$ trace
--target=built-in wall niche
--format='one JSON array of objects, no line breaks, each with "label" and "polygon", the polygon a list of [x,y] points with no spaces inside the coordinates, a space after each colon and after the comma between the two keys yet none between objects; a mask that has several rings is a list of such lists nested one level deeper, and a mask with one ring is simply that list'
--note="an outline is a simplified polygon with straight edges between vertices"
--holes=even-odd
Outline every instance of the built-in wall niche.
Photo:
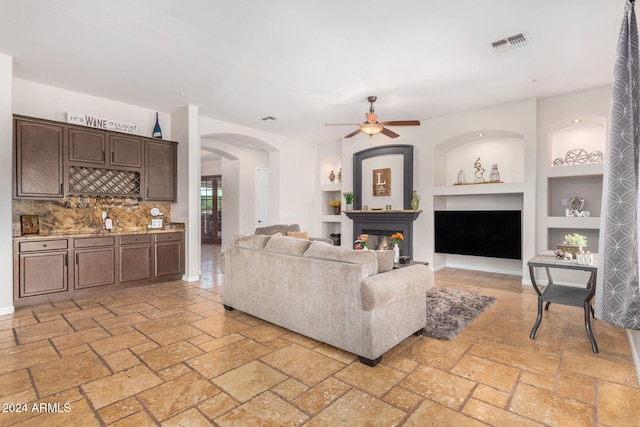
[{"label": "built-in wall niche", "polygon": [[583,229],[578,227],[566,228],[548,228],[548,250],[556,250],[558,245],[562,244],[565,235],[576,233],[583,235],[587,238],[587,246],[582,249],[586,250],[597,254],[599,246],[599,230],[595,229]]},{"label": "built-in wall niche", "polygon": [[466,177],[466,182],[475,182],[477,169],[473,166],[478,160],[484,170],[483,176],[485,181],[489,181],[492,166],[496,164],[500,173],[500,181],[514,183],[520,183],[524,181],[524,140],[522,135],[512,132],[497,130],[481,130],[460,135],[443,142],[434,148],[434,186],[454,185],[458,181],[458,173],[462,170]]},{"label": "built-in wall niche", "polygon": [[601,209],[603,182],[602,175],[591,175],[588,176],[554,177],[548,179],[548,216],[557,216],[562,217],[566,216],[566,209],[571,209],[570,202],[573,197],[583,198],[584,202],[584,207],[580,210],[589,212],[590,217],[600,217]]},{"label": "built-in wall niche", "polygon": [[[605,118],[597,116],[588,116],[576,117],[578,116],[563,119],[551,126],[549,130],[549,142],[550,146],[548,151],[549,155],[547,162],[549,166],[570,166],[576,164],[598,163],[598,152],[604,155],[606,142],[606,122]],[[582,155],[577,158],[573,155],[580,153],[581,148],[590,157],[586,158]]]}]

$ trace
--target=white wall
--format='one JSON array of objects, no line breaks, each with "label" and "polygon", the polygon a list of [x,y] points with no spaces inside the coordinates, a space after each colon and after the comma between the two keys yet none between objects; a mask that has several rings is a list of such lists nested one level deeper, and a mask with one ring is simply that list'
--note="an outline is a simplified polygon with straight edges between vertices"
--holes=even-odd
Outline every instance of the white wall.
[{"label": "white wall", "polygon": [[0,142],[0,180],[0,202],[0,228],[1,232],[0,237],[0,315],[14,313],[13,300],[13,262],[12,215],[12,184],[13,180],[12,129],[12,73],[13,61],[11,57],[0,54]]},{"label": "white wall", "polygon": [[[13,78],[13,114],[25,115],[39,118],[66,122],[66,112],[86,113],[104,118],[113,119],[132,124],[137,125],[140,135],[150,137],[155,123],[155,110],[132,105],[116,101],[84,94],[25,80]],[[164,139],[172,140],[170,114],[159,112],[158,116]]]},{"label": "white wall", "polygon": [[222,170],[222,159],[211,159],[207,160],[201,159],[201,176],[209,176],[220,175]]},{"label": "white wall", "polygon": [[[238,230],[226,231],[231,234],[253,232],[255,227],[254,191],[255,167],[265,167],[270,169],[270,223],[299,223],[302,229],[308,230],[310,235],[317,235],[320,227],[317,192],[318,148],[316,144],[300,140],[296,140],[272,133],[207,118],[201,117],[199,129],[203,141],[202,145],[227,153],[232,157],[238,157],[240,178],[239,216]],[[240,150],[251,149],[245,142],[243,147],[242,141],[252,141],[256,143],[266,157],[257,159],[257,153]],[[223,160],[223,199],[228,192],[225,175],[225,163]],[[223,230],[227,230],[225,220],[230,214],[224,211],[229,206],[223,202]],[[236,143],[228,142],[235,137]],[[223,231],[223,242],[225,242],[225,231]]]}]

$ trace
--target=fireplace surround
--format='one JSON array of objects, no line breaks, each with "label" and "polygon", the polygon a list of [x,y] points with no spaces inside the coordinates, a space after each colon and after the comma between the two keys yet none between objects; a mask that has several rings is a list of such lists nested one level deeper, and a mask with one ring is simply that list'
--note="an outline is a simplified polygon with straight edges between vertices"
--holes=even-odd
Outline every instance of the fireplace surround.
[{"label": "fireplace surround", "polygon": [[363,233],[370,233],[384,236],[386,235],[390,236],[397,232],[401,232],[405,238],[400,246],[401,250],[401,255],[406,255],[413,259],[413,223],[422,211],[405,210],[401,211],[346,211],[345,213],[349,218],[353,220],[353,228],[354,238]]}]

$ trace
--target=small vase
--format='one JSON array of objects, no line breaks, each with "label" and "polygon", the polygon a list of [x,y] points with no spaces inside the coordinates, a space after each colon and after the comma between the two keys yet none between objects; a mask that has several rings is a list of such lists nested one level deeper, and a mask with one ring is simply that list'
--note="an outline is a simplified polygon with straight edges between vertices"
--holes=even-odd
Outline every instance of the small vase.
[{"label": "small vase", "polygon": [[416,192],[414,189],[413,193],[413,197],[411,200],[411,206],[412,210],[418,210],[419,206],[419,204],[420,196],[416,194]]},{"label": "small vase", "polygon": [[394,254],[394,260],[393,262],[397,264],[398,262],[399,264],[400,254],[400,249],[398,244],[394,244],[393,248]]},{"label": "small vase", "polygon": [[329,177],[330,182],[333,184],[336,178],[336,176],[333,170],[331,170]]},{"label": "small vase", "polygon": [[340,206],[335,206],[334,209],[334,214],[336,215],[340,215]]}]

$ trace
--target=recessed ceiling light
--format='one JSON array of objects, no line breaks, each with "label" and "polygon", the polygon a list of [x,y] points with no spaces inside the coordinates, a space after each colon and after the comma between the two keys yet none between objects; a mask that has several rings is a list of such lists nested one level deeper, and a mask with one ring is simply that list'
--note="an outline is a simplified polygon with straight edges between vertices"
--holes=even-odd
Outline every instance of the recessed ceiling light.
[{"label": "recessed ceiling light", "polygon": [[578,123],[582,121],[581,119],[575,119],[571,120],[571,123]]},{"label": "recessed ceiling light", "polygon": [[186,94],[184,92],[182,92],[178,93],[178,95],[182,97]]},{"label": "recessed ceiling light", "polygon": [[479,137],[483,137],[484,135],[484,133],[478,133],[477,136]]},{"label": "recessed ceiling light", "polygon": [[273,121],[278,120],[275,117],[271,116],[267,116],[260,119],[263,121]]}]

